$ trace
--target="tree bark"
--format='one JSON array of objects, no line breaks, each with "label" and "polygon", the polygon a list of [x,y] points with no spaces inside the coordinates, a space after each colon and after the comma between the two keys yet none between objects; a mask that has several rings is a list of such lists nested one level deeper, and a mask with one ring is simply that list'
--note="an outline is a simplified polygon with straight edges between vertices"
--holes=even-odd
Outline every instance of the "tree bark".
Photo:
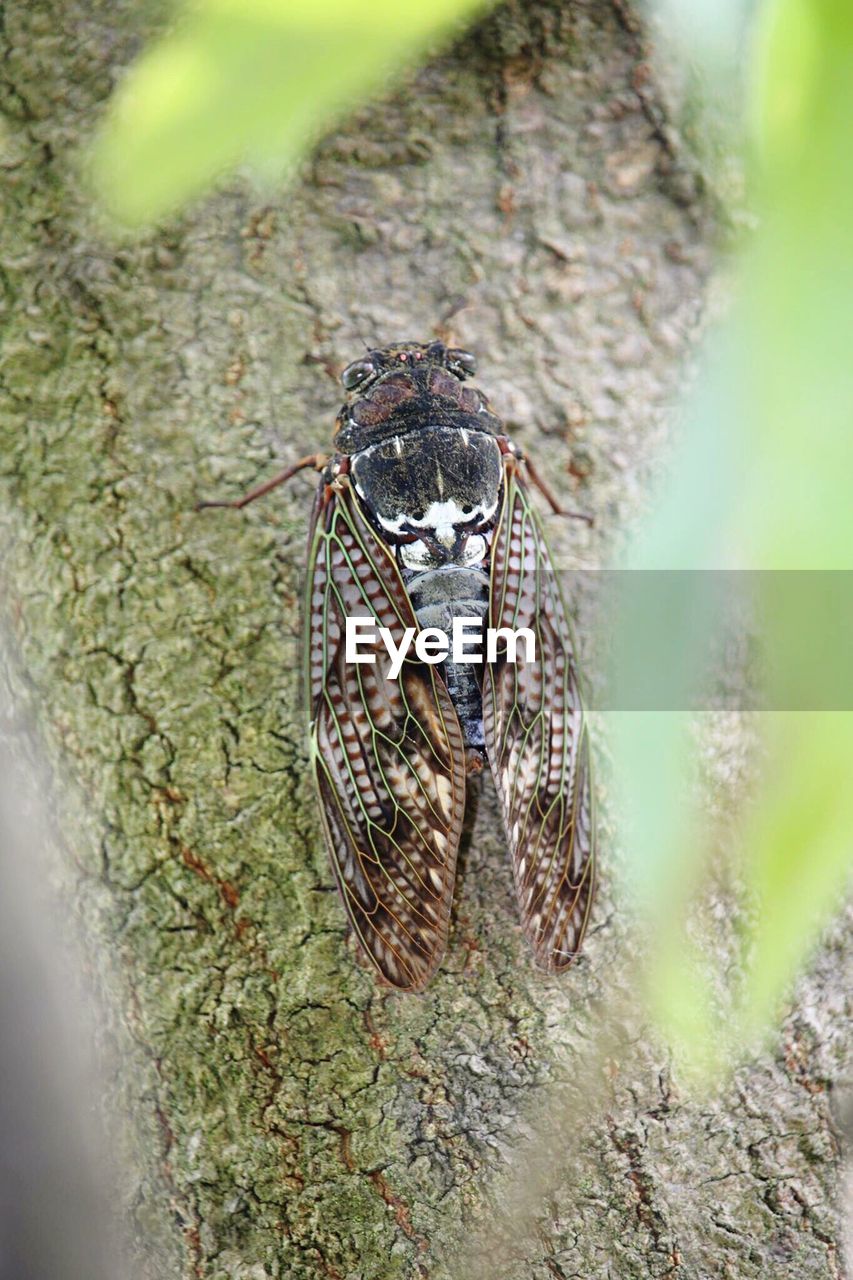
[{"label": "tree bark", "polygon": [[130,5],[11,0],[5,7],[2,227],[4,340],[0,405],[4,604],[16,654],[13,681],[65,783],[62,813],[70,893],[113,996],[103,1035],[116,1043],[109,1108],[134,1122],[115,1129],[141,1273],[215,1280],[456,1278],[482,1267],[491,1232],[469,1239],[484,1215],[501,1247],[484,1272],[502,1280],[666,1276],[813,1280],[839,1277],[837,1192],[841,1156],[831,1097],[849,1073],[850,932],[839,923],[824,945],[772,1052],[740,1070],[724,1097],[702,1103],[680,1095],[662,1052],[638,1021],[625,1023],[626,1054],[608,1081],[606,1107],[566,1164],[553,1152],[541,1200],[507,1239],[514,1153],[555,1083],[572,1081],[595,1030],[599,997],[631,989],[631,940],[607,886],[616,838],[605,800],[601,822],[604,881],[584,959],[560,980],[535,973],[521,935],[493,793],[485,785],[459,875],[451,940],[441,973],[422,998],[381,992],[348,943],[306,774],[299,682],[299,594],[310,485],[302,478],[246,512],[193,512],[199,497],[235,497],[288,461],[329,444],[342,366],[368,343],[449,335],[480,355],[480,381],[517,440],[549,469],[556,489],[596,516],[595,530],[554,528],[557,549],[575,566],[596,566],[645,504],[667,433],[667,410],[700,321],[716,232],[700,174],[655,86],[639,26],[618,2],[512,4],[324,141],[298,182],[261,196],[237,180],[154,236],[119,247],[104,236],[80,179],[80,152],[120,70],[157,24]]}]

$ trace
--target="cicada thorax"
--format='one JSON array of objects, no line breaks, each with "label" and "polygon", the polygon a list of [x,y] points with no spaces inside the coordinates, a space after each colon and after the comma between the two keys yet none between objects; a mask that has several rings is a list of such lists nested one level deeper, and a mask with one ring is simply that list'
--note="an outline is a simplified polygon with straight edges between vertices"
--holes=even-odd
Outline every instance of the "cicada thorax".
[{"label": "cicada thorax", "polygon": [[[501,426],[479,391],[465,387],[442,367],[414,364],[390,373],[344,411],[335,444],[348,446],[350,479],[368,519],[395,557],[421,629],[435,628],[451,636],[455,619],[477,619],[480,632],[470,621],[466,628],[466,649],[479,653],[489,605],[490,547],[501,495],[502,463],[497,434]],[[455,662],[449,657],[440,668],[463,729],[466,745],[482,750],[482,662]]]}]

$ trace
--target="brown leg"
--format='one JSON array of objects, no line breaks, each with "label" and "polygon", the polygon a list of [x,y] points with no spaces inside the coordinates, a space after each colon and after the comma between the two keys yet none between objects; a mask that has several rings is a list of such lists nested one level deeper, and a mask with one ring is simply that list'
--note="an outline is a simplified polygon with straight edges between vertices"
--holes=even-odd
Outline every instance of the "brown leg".
[{"label": "brown leg", "polygon": [[241,499],[230,501],[204,501],[197,503],[195,507],[196,511],[209,508],[228,508],[241,509],[250,503],[265,495],[280,485],[284,483],[301,470],[311,467],[318,471],[322,470],[328,462],[327,456],[319,453],[304,457],[288,467],[283,471],[246,494]]},{"label": "brown leg", "polygon": [[568,510],[562,507],[529,458],[525,457],[524,464],[531,481],[541,492],[555,514],[584,521],[591,527],[594,522],[594,517],[588,514]]}]

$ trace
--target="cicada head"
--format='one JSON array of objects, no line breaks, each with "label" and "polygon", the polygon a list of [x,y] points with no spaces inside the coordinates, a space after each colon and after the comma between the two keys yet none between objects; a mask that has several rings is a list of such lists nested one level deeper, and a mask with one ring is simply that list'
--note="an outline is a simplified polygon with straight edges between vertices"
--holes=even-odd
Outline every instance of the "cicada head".
[{"label": "cicada head", "polygon": [[338,415],[335,444],[340,452],[349,453],[416,425],[426,425],[426,418],[444,413],[453,417],[455,426],[497,433],[499,424],[488,411],[485,398],[474,389],[463,388],[459,385],[476,371],[476,359],[470,352],[435,341],[427,344],[407,342],[370,350],[343,370],[341,377],[348,398]]},{"label": "cicada head", "polygon": [[405,342],[382,348],[370,350],[363,356],[347,365],[341,375],[342,384],[348,393],[363,394],[369,387],[394,370],[403,370],[432,365],[446,369],[461,381],[476,373],[476,360],[472,353],[458,348],[449,348],[439,340],[428,344]]}]

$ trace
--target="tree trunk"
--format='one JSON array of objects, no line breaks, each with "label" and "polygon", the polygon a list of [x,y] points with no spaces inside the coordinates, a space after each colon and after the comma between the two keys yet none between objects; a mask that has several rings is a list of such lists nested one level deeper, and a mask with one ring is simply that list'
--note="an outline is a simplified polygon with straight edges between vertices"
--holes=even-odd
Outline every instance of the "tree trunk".
[{"label": "tree trunk", "polygon": [[837,1277],[839,1151],[829,1098],[850,1064],[842,995],[850,989],[851,935],[838,925],[820,954],[776,1050],[740,1071],[724,1098],[702,1103],[680,1096],[659,1047],[628,1018],[623,1035],[631,1050],[607,1079],[606,1117],[576,1115],[585,1140],[547,1158],[541,1196],[519,1216],[511,1170],[520,1140],[581,1072],[602,994],[630,990],[631,941],[606,885],[615,842],[606,803],[601,821],[604,881],[584,959],[559,980],[535,973],[522,938],[493,793],[485,785],[459,875],[452,932],[443,970],[422,998],[382,992],[348,943],[306,774],[299,682],[299,600],[310,485],[302,478],[246,512],[193,512],[199,497],[234,497],[300,454],[328,447],[341,392],[335,376],[363,344],[448,334],[480,356],[480,381],[517,440],[550,470],[554,487],[596,516],[596,528],[553,529],[558,550],[576,566],[595,566],[640,509],[660,456],[666,412],[701,314],[714,230],[700,177],[655,87],[637,25],[619,3],[518,3],[502,9],[388,100],[363,111],[320,146],[301,181],[263,197],[236,181],[155,236],[118,247],[103,235],[80,180],[80,152],[121,68],[151,32],[133,4],[7,0],[4,62],[2,454],[4,602],[16,652],[15,693],[35,714],[47,755],[66,779],[62,819],[74,900],[100,964],[116,962],[105,1037],[118,1044],[109,1108],[134,1120],[116,1132],[141,1272],[153,1276],[374,1280],[489,1274],[502,1280],[667,1276],[808,1280]]}]

